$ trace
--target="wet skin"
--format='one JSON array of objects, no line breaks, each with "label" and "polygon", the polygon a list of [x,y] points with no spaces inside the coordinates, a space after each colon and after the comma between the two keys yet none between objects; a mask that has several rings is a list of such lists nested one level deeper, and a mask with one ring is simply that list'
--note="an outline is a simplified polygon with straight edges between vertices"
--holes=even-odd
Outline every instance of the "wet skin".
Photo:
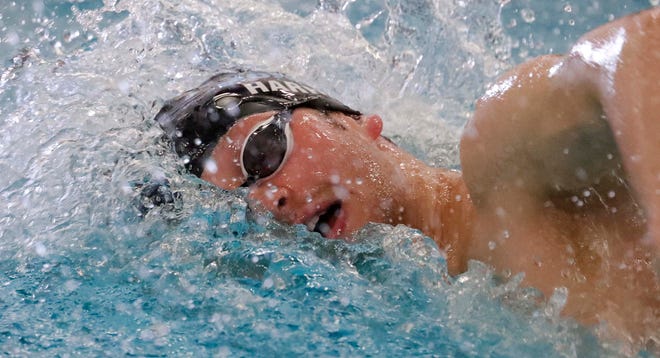
[{"label": "wet skin", "polygon": [[[294,141],[293,151],[278,172],[249,186],[250,206],[272,212],[277,219],[290,224],[303,224],[329,238],[346,238],[369,222],[409,225],[432,237],[447,254],[448,268],[453,275],[464,271],[469,258],[486,262],[504,275],[525,272],[525,284],[539,288],[548,298],[558,286],[568,288],[568,301],[563,312],[587,324],[608,323],[607,334],[629,341],[632,347],[641,347],[656,339],[660,328],[660,289],[656,270],[660,225],[660,97],[656,95],[660,81],[660,10],[655,9],[608,24],[584,36],[567,56],[544,56],[519,66],[503,76],[480,100],[461,140],[462,173],[429,167],[381,137],[382,121],[379,116],[363,116],[360,120],[338,113],[326,113],[304,108],[295,109],[291,123]],[[261,113],[240,120],[218,143],[201,178],[230,191],[245,182],[239,163],[241,146],[252,127],[274,113]]]},{"label": "wet skin", "polygon": [[525,273],[525,280],[548,295],[556,287],[568,287],[569,299],[563,313],[590,324],[608,322],[613,335],[631,342],[636,346],[657,345],[660,328],[660,291],[658,277],[658,251],[660,240],[660,99],[657,95],[660,81],[660,9],[656,8],[611,23],[583,36],[566,56],[544,56],[525,63],[504,75],[477,103],[475,114],[466,127],[461,142],[461,159],[464,180],[472,196],[477,218],[468,256],[477,257],[496,267]]}]

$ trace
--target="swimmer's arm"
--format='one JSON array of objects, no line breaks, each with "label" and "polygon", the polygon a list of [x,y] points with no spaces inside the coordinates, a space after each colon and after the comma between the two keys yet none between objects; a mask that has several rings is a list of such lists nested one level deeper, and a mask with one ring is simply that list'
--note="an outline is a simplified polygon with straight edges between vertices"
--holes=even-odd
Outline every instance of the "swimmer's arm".
[{"label": "swimmer's arm", "polygon": [[[567,57],[549,56],[537,58],[516,68],[501,78],[477,104],[475,115],[466,127],[461,143],[461,158],[465,180],[478,207],[487,205],[486,198],[505,198],[510,193],[522,193],[537,203],[556,187],[569,190],[598,179],[603,170],[607,170],[607,163],[601,158],[594,162],[586,162],[578,155],[580,151],[606,148],[615,142],[630,181],[649,219],[649,231],[657,246],[660,246],[660,119],[660,98],[657,93],[660,86],[660,47],[658,19],[660,9],[656,8],[606,25],[584,36]],[[609,49],[598,52],[598,48],[623,30],[625,44],[619,54]],[[612,55],[616,70],[607,72],[607,67],[589,62],[590,58],[603,60],[603,54]],[[571,135],[576,139],[571,144]]]},{"label": "swimmer's arm", "polygon": [[[660,8],[656,8],[618,20],[609,27],[600,28],[587,36],[587,41],[616,43],[621,40],[625,41],[618,56],[614,71],[608,70],[607,63],[592,66],[591,70],[597,72],[598,95],[622,156],[623,163],[638,200],[646,212],[649,242],[655,244],[656,249],[660,251]],[[584,61],[584,55],[575,50],[577,57]]]},{"label": "swimmer's arm", "polygon": [[566,190],[585,186],[580,181],[586,176],[576,172],[567,162],[575,154],[574,143],[587,133],[603,131],[602,111],[593,92],[588,84],[558,75],[557,71],[563,64],[563,56],[543,56],[522,64],[500,78],[477,103],[474,115],[465,127],[461,141],[461,161],[465,181],[478,208],[487,205],[486,199],[499,192],[505,197],[515,192],[529,196],[531,201],[542,202],[549,191],[560,188]]}]

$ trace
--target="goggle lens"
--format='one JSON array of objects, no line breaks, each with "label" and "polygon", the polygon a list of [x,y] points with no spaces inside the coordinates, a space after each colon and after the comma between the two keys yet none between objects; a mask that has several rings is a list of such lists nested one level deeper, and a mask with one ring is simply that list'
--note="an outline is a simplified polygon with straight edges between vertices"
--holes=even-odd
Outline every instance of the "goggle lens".
[{"label": "goggle lens", "polygon": [[243,173],[247,179],[247,185],[259,179],[266,178],[274,174],[281,167],[289,153],[293,143],[288,122],[290,115],[288,112],[280,112],[267,120],[257,125],[248,136],[244,143],[241,155],[241,164]]}]

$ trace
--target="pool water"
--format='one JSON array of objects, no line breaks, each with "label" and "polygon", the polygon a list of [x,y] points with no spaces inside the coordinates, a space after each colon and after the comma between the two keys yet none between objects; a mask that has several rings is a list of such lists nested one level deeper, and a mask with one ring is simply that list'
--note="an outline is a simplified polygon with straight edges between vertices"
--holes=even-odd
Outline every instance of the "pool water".
[{"label": "pool water", "polygon": [[[379,112],[386,120],[386,134],[431,164],[458,168],[457,144],[462,126],[482,90],[499,73],[536,54],[564,51],[580,34],[612,18],[658,4],[654,1],[572,1],[560,2],[473,0],[451,1],[394,0],[164,1],[36,1],[4,3],[0,19],[0,199],[0,351],[9,356],[330,356],[404,356],[589,357],[620,356],[623,348],[616,342],[597,339],[597,332],[558,315],[566,296],[560,292],[545,298],[532,288],[519,287],[520,275],[496,279],[488,267],[473,261],[468,272],[456,277],[448,276],[444,257],[431,240],[408,228],[371,225],[360,232],[355,243],[326,240],[298,226],[288,227],[247,209],[242,193],[226,193],[186,173],[152,119],[165,99],[194,86],[221,68],[238,67],[281,71],[316,86],[366,112]],[[152,183],[168,183],[161,188],[162,206],[139,194]]]}]

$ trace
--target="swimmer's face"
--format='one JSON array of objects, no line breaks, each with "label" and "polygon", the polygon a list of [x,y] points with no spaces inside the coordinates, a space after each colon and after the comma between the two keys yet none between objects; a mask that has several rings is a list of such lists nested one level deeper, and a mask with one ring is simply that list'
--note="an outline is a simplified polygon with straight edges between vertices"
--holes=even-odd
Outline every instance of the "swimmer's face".
[{"label": "swimmer's face", "polygon": [[[388,222],[392,199],[387,196],[392,192],[388,188],[388,156],[380,148],[388,144],[380,136],[383,121],[377,116],[363,116],[358,120],[339,112],[323,113],[313,109],[299,108],[293,112],[289,123],[293,144],[285,160],[274,174],[257,180],[249,186],[249,201],[252,208],[263,208],[273,213],[278,220],[291,224],[302,224],[328,238],[347,237],[369,222]],[[224,189],[231,190],[240,186],[247,180],[241,165],[241,152],[248,137],[256,126],[273,116],[277,112],[266,112],[250,116],[235,124],[218,143],[212,154],[211,165],[205,167],[202,178]]]}]

